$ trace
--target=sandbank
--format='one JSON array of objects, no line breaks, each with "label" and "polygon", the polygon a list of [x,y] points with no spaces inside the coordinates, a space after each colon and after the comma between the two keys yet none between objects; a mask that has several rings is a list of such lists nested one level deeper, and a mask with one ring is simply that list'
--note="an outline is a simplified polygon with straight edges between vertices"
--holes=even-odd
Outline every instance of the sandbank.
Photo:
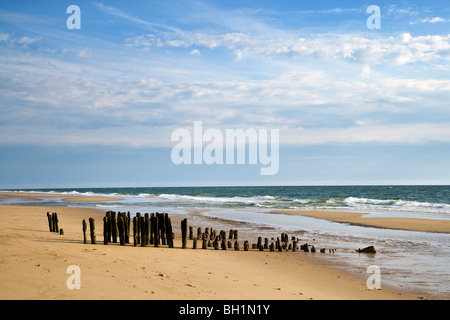
[{"label": "sandbank", "polygon": [[366,213],[347,212],[327,211],[312,211],[290,210],[285,210],[281,211],[271,211],[271,213],[278,214],[297,215],[326,220],[335,222],[372,227],[393,229],[413,231],[417,231],[443,233],[450,233],[450,220],[437,220],[413,218],[395,218],[387,217],[383,218],[375,217],[371,217]]}]

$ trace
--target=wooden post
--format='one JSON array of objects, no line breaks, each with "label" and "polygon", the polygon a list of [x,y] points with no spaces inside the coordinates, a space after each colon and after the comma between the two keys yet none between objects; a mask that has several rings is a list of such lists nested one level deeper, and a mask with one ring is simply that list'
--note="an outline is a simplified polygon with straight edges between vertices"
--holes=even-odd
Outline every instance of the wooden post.
[{"label": "wooden post", "polygon": [[262,246],[262,239],[260,235],[258,238],[257,247],[257,249],[261,250],[259,251],[264,251],[260,249],[262,248],[263,250],[264,248]]},{"label": "wooden post", "polygon": [[95,219],[93,218],[89,218],[90,230],[91,243],[94,244],[96,244],[96,240],[95,225]]},{"label": "wooden post", "polygon": [[158,221],[158,231],[159,235],[158,238],[160,242],[160,244],[165,245],[166,245],[166,233],[165,218],[165,214],[163,213],[158,213],[156,214]]},{"label": "wooden post", "polygon": [[145,240],[145,244],[148,245],[150,244],[150,240],[151,228],[150,216],[149,213],[145,213],[144,216],[144,220]]},{"label": "wooden post", "polygon": [[111,212],[111,223],[112,241],[113,243],[117,243],[117,223],[116,212]]},{"label": "wooden post", "polygon": [[203,228],[199,227],[197,229],[197,238],[198,240],[202,240],[202,229]]},{"label": "wooden post", "polygon": [[244,251],[249,251],[249,243],[246,239],[244,242]]},{"label": "wooden post", "polygon": [[137,244],[140,244],[141,240],[141,228],[140,224],[141,220],[141,214],[142,213],[138,212],[136,214],[136,238]]},{"label": "wooden post", "polygon": [[53,225],[52,218],[49,212],[47,212],[47,216],[49,225],[49,231],[52,232],[53,232]]},{"label": "wooden post", "polygon": [[112,229],[111,216],[111,212],[113,211],[108,211],[107,213],[106,211],[107,223],[107,233],[108,237],[107,242],[110,243],[112,242]]},{"label": "wooden post", "polygon": [[264,241],[265,241],[264,244],[264,249],[269,249],[268,238],[265,238]]},{"label": "wooden post", "polygon": [[189,240],[193,240],[193,227],[191,226],[189,226]]},{"label": "wooden post", "polygon": [[136,217],[133,217],[133,245],[136,246],[137,246],[137,224],[136,219],[137,221]]},{"label": "wooden post", "polygon": [[64,235],[64,230],[62,229],[60,229],[60,233],[58,234],[63,235]]},{"label": "wooden post", "polygon": [[53,214],[52,212],[53,224],[53,232],[59,232],[58,221],[57,213],[55,211]]},{"label": "wooden post", "polygon": [[234,249],[235,251],[239,251],[240,250],[240,246],[238,241],[236,240],[235,239],[234,245]]},{"label": "wooden post", "polygon": [[87,237],[86,233],[87,231],[87,227],[85,219],[84,218],[82,222],[83,232],[83,243],[86,244],[87,242]]},{"label": "wooden post", "polygon": [[151,217],[153,219],[151,222],[154,235],[154,245],[155,247],[159,247],[160,242],[159,227],[159,219],[157,215],[153,215],[153,213]]},{"label": "wooden post", "polygon": [[182,240],[182,248],[185,249],[186,249],[187,239],[188,226],[187,219],[183,219],[181,222]]},{"label": "wooden post", "polygon": [[195,237],[193,240],[193,249],[197,249],[197,240]]},{"label": "wooden post", "polygon": [[233,239],[234,233],[233,229],[230,229],[229,234],[229,239]]},{"label": "wooden post", "polygon": [[140,232],[140,243],[141,247],[145,247],[147,242],[146,241],[146,234],[145,219],[142,215],[139,220]]},{"label": "wooden post", "polygon": [[129,243],[130,227],[130,213],[128,210],[126,217],[126,221],[125,238],[125,243]]},{"label": "wooden post", "polygon": [[238,240],[238,230],[234,230],[234,239],[237,240]]},{"label": "wooden post", "polygon": [[202,249],[207,249],[207,241],[204,237],[202,240]]},{"label": "wooden post", "polygon": [[103,219],[103,231],[104,245],[107,245],[108,243],[109,234],[108,236],[109,231],[108,222],[108,218],[106,215]]},{"label": "wooden post", "polygon": [[169,248],[173,248],[174,247],[173,242],[173,233],[172,229],[171,220],[167,214],[165,216],[166,235],[167,241],[167,246],[168,244]]},{"label": "wooden post", "polygon": [[223,250],[227,250],[227,246],[225,240],[226,239],[222,239],[221,244],[221,249]]},{"label": "wooden post", "polygon": [[125,219],[123,215],[120,215],[118,218],[118,225],[119,237],[120,245],[123,246],[125,245],[125,227],[126,229]]}]

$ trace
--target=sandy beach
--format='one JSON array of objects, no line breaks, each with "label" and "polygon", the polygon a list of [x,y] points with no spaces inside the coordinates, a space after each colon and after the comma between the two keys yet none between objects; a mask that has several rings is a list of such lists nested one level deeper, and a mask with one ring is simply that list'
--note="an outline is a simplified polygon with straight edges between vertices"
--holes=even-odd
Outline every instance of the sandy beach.
[{"label": "sandy beach", "polygon": [[[369,290],[366,285],[367,275],[335,269],[310,253],[242,251],[232,251],[192,249],[192,241],[188,241],[188,249],[181,249],[179,230],[181,215],[171,215],[176,234],[175,248],[135,247],[131,244],[120,246],[116,244],[103,245],[102,226],[103,211],[82,208],[52,207],[0,206],[0,269],[1,299],[165,299],[171,300],[186,299],[214,300],[219,299],[281,299],[285,300],[334,299],[416,299],[423,298],[411,292],[400,292],[384,286],[379,290]],[[90,217],[95,218],[97,227],[97,244],[83,244],[81,221]],[[81,273],[81,289],[68,289],[66,282],[69,276],[66,272],[70,265],[79,266]],[[59,226],[64,229],[64,235],[49,232],[46,212],[58,212]],[[242,233],[240,239],[246,238]]]}]

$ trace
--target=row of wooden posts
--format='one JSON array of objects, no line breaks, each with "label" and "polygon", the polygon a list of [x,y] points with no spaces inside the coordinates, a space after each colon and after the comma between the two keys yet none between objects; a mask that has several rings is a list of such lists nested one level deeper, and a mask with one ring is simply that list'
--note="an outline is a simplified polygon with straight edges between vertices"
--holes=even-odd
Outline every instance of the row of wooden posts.
[{"label": "row of wooden posts", "polygon": [[[133,245],[144,247],[150,245],[157,247],[161,245],[166,245],[170,248],[173,248],[174,235],[172,228],[171,220],[167,213],[146,213],[142,216],[139,212],[131,220],[129,212],[121,212],[107,211],[103,219],[103,234],[104,244],[119,242],[123,246],[129,243],[131,235],[130,228],[132,228]],[[182,248],[187,249],[187,239],[192,240],[192,249],[198,249],[198,241],[202,241],[202,250],[212,246],[216,251],[220,249],[225,250],[229,249],[240,250],[240,245],[238,241],[238,230],[230,230],[227,237],[226,232],[222,230],[218,233],[212,228],[205,228],[204,233],[201,227],[198,227],[196,236],[194,236],[194,230],[192,226],[188,226],[187,219],[182,219],[181,224]],[[265,238],[259,237],[257,243],[252,244],[252,248],[261,251],[269,250],[272,251],[294,251],[301,250],[307,252],[316,252],[315,246],[311,246],[306,243],[298,247],[299,239],[292,236],[290,243],[288,234],[282,232],[281,237],[271,238],[272,242],[269,245],[269,238]],[[94,218],[89,218],[91,244],[96,244],[95,222]],[[87,223],[83,219],[83,241],[87,244]],[[247,240],[243,242],[243,250],[247,251],[251,248]],[[320,252],[325,252],[325,249],[320,249]]]}]

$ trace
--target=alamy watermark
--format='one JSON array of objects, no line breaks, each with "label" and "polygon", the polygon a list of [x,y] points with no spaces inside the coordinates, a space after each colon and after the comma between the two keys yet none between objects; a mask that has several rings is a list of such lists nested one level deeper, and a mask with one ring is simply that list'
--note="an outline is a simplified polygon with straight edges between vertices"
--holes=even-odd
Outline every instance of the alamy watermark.
[{"label": "alamy watermark", "polygon": [[66,273],[71,275],[67,278],[66,284],[67,288],[71,290],[76,289],[81,289],[81,270],[79,266],[75,265],[71,265],[67,267]]},{"label": "alamy watermark", "polygon": [[372,266],[367,267],[367,273],[371,273],[373,274],[367,278],[366,284],[367,288],[371,290],[375,289],[380,290],[381,288],[381,270],[379,266],[375,265],[370,265]]},{"label": "alamy watermark", "polygon": [[75,5],[69,5],[71,6],[67,7],[66,13],[71,15],[67,18],[66,23],[67,28],[70,30],[77,29],[81,29],[81,11],[79,6]]},{"label": "alamy watermark", "polygon": [[367,20],[366,22],[367,28],[372,30],[375,29],[381,29],[381,12],[380,7],[379,7],[375,5],[372,5],[368,7],[366,12],[371,15]]},{"label": "alamy watermark", "polygon": [[[171,154],[171,159],[174,164],[179,165],[183,164],[188,165],[194,164],[221,165],[247,164],[254,165],[260,164],[265,167],[260,167],[260,175],[274,175],[278,173],[279,167],[279,129],[259,129],[250,128],[244,131],[244,129],[226,129],[224,133],[217,129],[211,128],[203,132],[203,125],[202,121],[194,121],[193,134],[187,129],[179,128],[173,131],[171,137],[171,141],[178,142],[173,148]],[[248,157],[246,150],[248,145]]]}]

